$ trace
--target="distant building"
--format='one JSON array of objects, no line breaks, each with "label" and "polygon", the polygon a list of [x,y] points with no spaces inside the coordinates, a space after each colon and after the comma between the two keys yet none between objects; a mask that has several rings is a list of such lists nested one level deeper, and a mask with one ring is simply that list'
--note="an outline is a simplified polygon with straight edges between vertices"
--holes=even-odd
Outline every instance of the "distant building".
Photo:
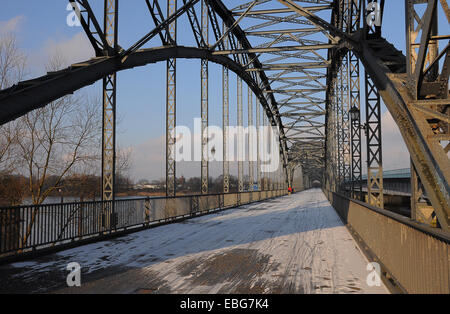
[{"label": "distant building", "polygon": [[155,190],[164,188],[164,186],[152,184],[136,184],[138,185],[134,185],[133,189],[137,190],[148,189]]}]

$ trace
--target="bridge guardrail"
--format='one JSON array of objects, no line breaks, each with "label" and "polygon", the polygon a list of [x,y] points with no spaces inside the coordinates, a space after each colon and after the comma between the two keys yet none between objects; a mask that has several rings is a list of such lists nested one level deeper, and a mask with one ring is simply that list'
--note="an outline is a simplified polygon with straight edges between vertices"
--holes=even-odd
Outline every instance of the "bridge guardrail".
[{"label": "bridge guardrail", "polygon": [[43,250],[49,250],[73,243],[104,238],[108,236],[148,228],[156,225],[250,203],[287,194],[286,190],[272,190],[222,194],[192,195],[177,196],[172,198],[160,197],[147,197],[109,201],[100,201],[31,205],[0,208],[0,261]]},{"label": "bridge guardrail", "polygon": [[331,203],[342,219],[353,233],[367,246],[366,252],[370,251],[376,260],[382,267],[389,277],[395,281],[404,292],[413,293],[435,293],[450,294],[450,235],[444,231],[418,223],[408,218],[364,203],[330,191],[324,191]]}]

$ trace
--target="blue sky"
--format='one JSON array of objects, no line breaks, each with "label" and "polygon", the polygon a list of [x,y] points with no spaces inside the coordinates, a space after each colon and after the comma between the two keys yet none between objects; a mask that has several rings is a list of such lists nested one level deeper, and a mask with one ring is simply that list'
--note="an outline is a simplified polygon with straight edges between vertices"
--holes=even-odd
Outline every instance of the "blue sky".
[{"label": "blue sky", "polygon": [[[118,73],[118,114],[120,122],[118,139],[120,147],[133,147],[138,151],[143,149],[151,150],[152,157],[148,157],[149,166],[144,165],[146,157],[140,151],[143,160],[134,165],[133,176],[137,179],[144,177],[161,177],[164,173],[164,141],[160,142],[165,133],[165,62]],[[0,28],[16,18],[17,22],[14,30],[17,34],[20,47],[28,56],[30,71],[30,78],[43,74],[44,65],[49,55],[57,49],[67,55],[68,63],[82,61],[94,55],[81,27],[69,27],[65,20],[70,12],[66,10],[68,1],[56,0],[37,1],[21,0],[3,0],[0,16]],[[192,118],[200,116],[200,60],[178,60],[177,109],[177,124],[192,127]],[[144,0],[122,1],[120,1],[119,33],[119,43],[122,47],[127,48],[154,27]],[[404,0],[388,0],[385,5],[384,36],[399,49],[405,51]],[[221,84],[221,67],[210,63],[210,74],[209,85],[210,125],[221,125],[221,105],[222,101]],[[193,39],[186,20],[179,22],[178,35],[184,45],[193,44]],[[230,89],[230,108],[233,108],[236,86],[234,74],[231,74]],[[91,0],[90,2],[97,16],[101,20],[103,1]],[[85,89],[90,93],[101,96],[101,85],[97,83]],[[244,1],[223,1],[231,7]],[[160,46],[159,40],[157,36],[149,45]],[[235,119],[235,112],[231,109],[230,121]],[[390,168],[398,168],[402,163],[393,163]],[[247,91],[244,87],[244,104],[246,104]],[[166,1],[161,1],[163,8]],[[247,114],[244,108],[244,117]],[[394,127],[392,132],[397,132]]]}]

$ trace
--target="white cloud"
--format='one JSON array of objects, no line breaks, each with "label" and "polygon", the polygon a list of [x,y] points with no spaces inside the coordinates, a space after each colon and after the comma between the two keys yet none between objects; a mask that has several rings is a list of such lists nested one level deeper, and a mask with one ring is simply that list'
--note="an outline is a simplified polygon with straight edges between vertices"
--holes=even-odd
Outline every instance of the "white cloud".
[{"label": "white cloud", "polygon": [[[388,111],[386,111],[382,116],[381,120],[382,136],[382,154],[383,170],[389,170],[407,168],[410,166],[410,156],[397,125]],[[367,173],[367,152],[366,139],[363,131],[362,134],[362,152],[363,156],[362,163],[363,173]]]},{"label": "white cloud", "polygon": [[[165,135],[157,138],[151,138],[142,143],[132,147],[131,160],[132,160],[130,174],[134,180],[147,179],[149,180],[165,178],[166,165],[165,164]],[[188,178],[191,177],[200,177],[201,163],[198,161],[183,161],[176,163],[176,173],[177,177],[183,176]],[[212,161],[209,165],[209,175],[212,177],[216,177],[222,174],[222,162]],[[237,172],[237,162],[230,162],[230,172],[234,174]]]},{"label": "white cloud", "polygon": [[407,148],[402,137],[398,127],[391,115],[388,111],[382,115],[382,131],[383,153],[383,168],[388,170],[391,169],[408,168],[410,165],[410,156]]},{"label": "white cloud", "polygon": [[[59,57],[63,63],[62,68],[66,67],[74,63],[85,61],[95,56],[94,51],[89,41],[82,30],[70,37],[63,35],[50,37],[42,40],[43,43],[41,47],[34,49],[32,53],[27,53],[28,72],[28,76],[33,77],[45,74],[45,65],[48,64],[50,59],[55,56]],[[0,35],[15,33],[19,32],[25,19],[24,15],[20,15],[5,21],[0,21]]]},{"label": "white cloud", "polygon": [[45,65],[48,64],[52,57],[58,57],[62,63],[61,68],[64,68],[72,64],[88,60],[94,56],[94,52],[89,41],[83,32],[79,32],[71,37],[61,37],[57,39],[51,38],[46,40],[40,49],[29,55],[30,76],[33,77],[45,74]]},{"label": "white cloud", "polygon": [[84,61],[94,57],[94,52],[89,41],[84,33],[80,32],[69,38],[64,38],[58,41],[53,39],[49,39],[46,43],[44,47],[44,55],[48,58],[54,55],[59,55],[64,56],[64,61],[69,65],[78,62]]},{"label": "white cloud", "polygon": [[132,156],[131,154],[132,164],[131,175],[135,180],[144,179],[157,179],[165,177],[165,135],[158,138],[151,138],[144,142],[133,147]]},{"label": "white cloud", "polygon": [[20,15],[12,18],[10,20],[4,21],[0,21],[0,34],[3,33],[3,34],[7,33],[11,33],[16,32],[20,29],[22,22],[23,24],[24,16]]}]

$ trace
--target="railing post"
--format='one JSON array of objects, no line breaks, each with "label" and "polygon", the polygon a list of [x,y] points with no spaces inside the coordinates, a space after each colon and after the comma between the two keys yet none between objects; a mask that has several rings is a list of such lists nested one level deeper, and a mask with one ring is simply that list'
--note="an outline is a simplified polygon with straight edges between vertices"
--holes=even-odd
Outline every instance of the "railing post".
[{"label": "railing post", "polygon": [[78,209],[78,237],[81,239],[83,236],[83,206],[81,202]]},{"label": "railing post", "polygon": [[8,209],[6,210],[0,210],[0,253],[2,252],[13,251],[19,249],[21,240],[20,233],[20,209]]},{"label": "railing post", "polygon": [[150,221],[150,198],[148,197],[147,196],[144,202],[145,212],[145,224],[148,225]]}]

